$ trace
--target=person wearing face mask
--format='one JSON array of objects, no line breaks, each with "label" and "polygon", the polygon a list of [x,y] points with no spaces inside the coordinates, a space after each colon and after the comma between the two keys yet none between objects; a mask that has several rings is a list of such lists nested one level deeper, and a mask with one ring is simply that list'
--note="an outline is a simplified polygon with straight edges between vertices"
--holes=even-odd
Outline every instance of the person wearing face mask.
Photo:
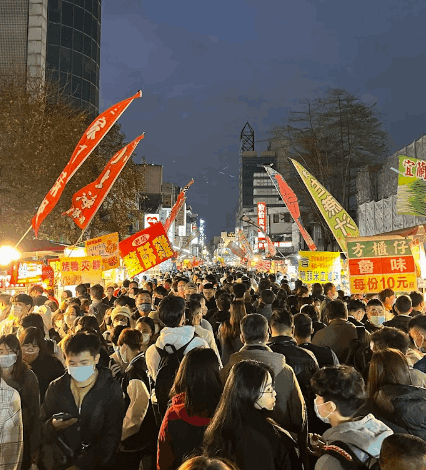
[{"label": "person wearing face mask", "polygon": [[362,322],[364,326],[369,333],[373,333],[381,328],[383,324],[386,320],[383,303],[378,299],[372,299],[368,301],[366,308],[366,315],[363,317]]},{"label": "person wearing face mask", "polygon": [[[23,432],[24,451],[21,470],[29,470],[32,464],[37,464],[40,441],[40,428],[39,413],[40,407],[39,398],[40,394],[38,382],[35,374],[23,360],[21,347],[18,338],[14,335],[10,334],[5,336],[0,336],[0,367],[2,371],[3,380],[11,387],[18,391],[20,396],[22,408]],[[0,455],[2,446],[0,442]]]},{"label": "person wearing face mask", "polygon": [[341,365],[322,368],[311,378],[311,385],[316,397],[314,401],[317,417],[332,427],[323,433],[322,438],[316,435],[311,436],[311,445],[314,452],[321,456],[316,463],[315,470],[342,470],[346,468],[341,461],[341,456],[346,454],[356,462],[361,462],[369,468],[379,459],[381,445],[384,439],[394,433],[390,428],[370,414],[364,417],[353,418],[359,407],[363,404],[366,395],[364,381],[361,376],[353,367]]},{"label": "person wearing face mask", "polygon": [[16,294],[12,299],[12,303],[8,317],[0,323],[0,336],[5,335],[12,334],[16,334],[19,328],[19,324],[22,317],[28,314],[32,310],[33,306],[33,298],[26,294]]},{"label": "person wearing face mask", "polygon": [[152,296],[150,292],[146,290],[142,290],[144,291],[140,291],[136,298],[136,301],[135,301],[137,309],[139,316],[148,316],[149,314],[152,310]]},{"label": "person wearing face mask", "polygon": [[77,318],[83,316],[79,306],[72,304],[73,305],[68,305],[64,314],[63,331],[65,335],[59,343],[58,345],[64,353],[64,348],[65,344],[68,340],[74,333],[74,329],[76,325]]},{"label": "person wearing face mask", "polygon": [[125,409],[121,386],[114,379],[108,369],[99,366],[101,341],[96,334],[80,332],[70,337],[65,346],[65,350],[67,373],[49,385],[41,411],[42,427],[42,443],[41,459],[44,467],[48,461],[51,468],[64,468],[63,463],[56,462],[57,453],[52,453],[52,444],[58,449],[70,448],[72,452],[62,453],[66,458],[65,468],[74,470],[79,469],[96,469],[114,465],[115,456],[120,440]]},{"label": "person wearing face mask", "polygon": [[153,308],[158,311],[158,307],[162,299],[168,295],[168,292],[166,288],[160,285],[154,289],[153,298]]},{"label": "person wearing face mask", "polygon": [[222,457],[236,463],[241,470],[302,470],[302,464],[297,452],[297,445],[288,432],[269,419],[269,413],[275,408],[276,398],[273,370],[265,364],[250,360],[244,360],[235,365],[231,370],[215,414],[205,432],[204,437],[204,454],[208,457]]},{"label": "person wearing face mask", "polygon": [[124,468],[137,468],[140,461],[144,456],[151,456],[155,454],[158,431],[155,422],[154,412],[150,404],[150,387],[144,353],[141,349],[143,339],[142,334],[139,330],[127,328],[121,332],[117,343],[122,360],[127,366],[122,383],[123,392],[125,396],[126,412],[123,422],[120,449],[118,460]]},{"label": "person wearing face mask", "polygon": [[135,328],[141,332],[142,336],[142,340],[141,351],[145,352],[151,344],[155,343],[157,337],[155,334],[155,323],[151,318],[147,317],[142,317],[137,320]]},{"label": "person wearing face mask", "polygon": [[126,307],[117,307],[112,310],[112,311],[110,316],[113,328],[114,327],[120,325],[127,327],[130,327],[130,312],[128,308]]},{"label": "person wearing face mask", "polygon": [[312,340],[312,344],[320,346],[327,346],[331,348],[336,355],[340,363],[344,363],[348,355],[351,341],[358,339],[358,335],[356,327],[348,321],[348,311],[345,303],[339,300],[330,300],[326,306],[324,312],[329,321],[329,325],[325,328],[317,331]]}]

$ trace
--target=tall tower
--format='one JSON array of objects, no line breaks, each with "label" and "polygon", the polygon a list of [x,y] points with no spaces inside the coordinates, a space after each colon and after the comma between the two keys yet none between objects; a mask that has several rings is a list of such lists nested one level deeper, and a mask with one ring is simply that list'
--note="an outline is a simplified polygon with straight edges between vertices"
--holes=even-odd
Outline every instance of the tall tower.
[{"label": "tall tower", "polygon": [[240,143],[241,141],[240,150],[240,155],[245,151],[254,151],[254,131],[253,129],[248,122],[247,122],[243,128],[240,135]]},{"label": "tall tower", "polygon": [[241,132],[240,137],[240,144],[239,167],[239,196],[238,207],[236,217],[236,224],[238,227],[242,227],[242,223],[240,219],[243,214],[243,201],[244,185],[243,156],[244,152],[254,152],[254,131],[250,124],[247,121]]}]

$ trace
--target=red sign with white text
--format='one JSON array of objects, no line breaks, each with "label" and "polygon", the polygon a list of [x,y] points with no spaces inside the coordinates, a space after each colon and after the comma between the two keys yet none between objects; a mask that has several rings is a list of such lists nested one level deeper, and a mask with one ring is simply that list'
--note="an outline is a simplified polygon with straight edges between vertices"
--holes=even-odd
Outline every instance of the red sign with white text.
[{"label": "red sign with white text", "polygon": [[119,248],[121,256],[124,262],[129,275],[132,277],[153,267],[171,258],[175,255],[165,232],[164,227],[161,223],[157,223],[143,230],[119,243]]}]

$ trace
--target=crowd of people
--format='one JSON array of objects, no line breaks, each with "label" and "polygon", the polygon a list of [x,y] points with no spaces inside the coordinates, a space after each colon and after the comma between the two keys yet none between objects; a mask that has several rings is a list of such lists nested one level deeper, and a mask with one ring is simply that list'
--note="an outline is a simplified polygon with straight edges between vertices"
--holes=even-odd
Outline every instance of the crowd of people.
[{"label": "crowd of people", "polygon": [[239,268],[196,268],[139,281],[124,280],[121,285],[77,285],[74,293],[65,289],[57,300],[53,291],[37,285],[18,295],[0,294],[0,470],[99,470],[104,469],[155,470],[337,470],[354,469],[411,470],[426,469],[426,316],[423,293],[396,296],[389,288],[377,294],[347,295],[332,283],[305,285],[274,274],[249,272]]}]

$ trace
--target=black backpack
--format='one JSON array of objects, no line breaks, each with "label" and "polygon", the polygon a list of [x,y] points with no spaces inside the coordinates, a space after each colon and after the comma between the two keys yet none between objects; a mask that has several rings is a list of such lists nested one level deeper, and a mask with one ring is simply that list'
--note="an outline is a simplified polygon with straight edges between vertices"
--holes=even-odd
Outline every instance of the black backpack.
[{"label": "black backpack", "polygon": [[347,357],[344,363],[347,365],[353,366],[356,369],[361,373],[363,372],[370,361],[372,356],[372,352],[369,344],[366,338],[366,329],[362,326],[356,326],[357,333],[358,335],[358,339],[354,339],[350,341],[350,345]]},{"label": "black backpack", "polygon": [[326,454],[332,456],[339,461],[341,467],[345,470],[379,470],[380,468],[379,462],[373,456],[369,456],[369,457],[364,463],[359,459],[349,445],[341,441],[334,441],[324,447],[323,450],[322,455]]},{"label": "black backpack", "polygon": [[[191,340],[180,348],[176,349],[174,345],[169,344],[165,344],[164,349],[162,349],[156,346],[156,349],[161,358],[155,383],[155,393],[157,400],[158,410],[163,418],[168,406],[169,398],[169,394],[181,362],[184,356],[184,352],[187,347],[195,337],[195,334]],[[172,351],[171,353],[167,352],[166,347],[169,347]]]}]

